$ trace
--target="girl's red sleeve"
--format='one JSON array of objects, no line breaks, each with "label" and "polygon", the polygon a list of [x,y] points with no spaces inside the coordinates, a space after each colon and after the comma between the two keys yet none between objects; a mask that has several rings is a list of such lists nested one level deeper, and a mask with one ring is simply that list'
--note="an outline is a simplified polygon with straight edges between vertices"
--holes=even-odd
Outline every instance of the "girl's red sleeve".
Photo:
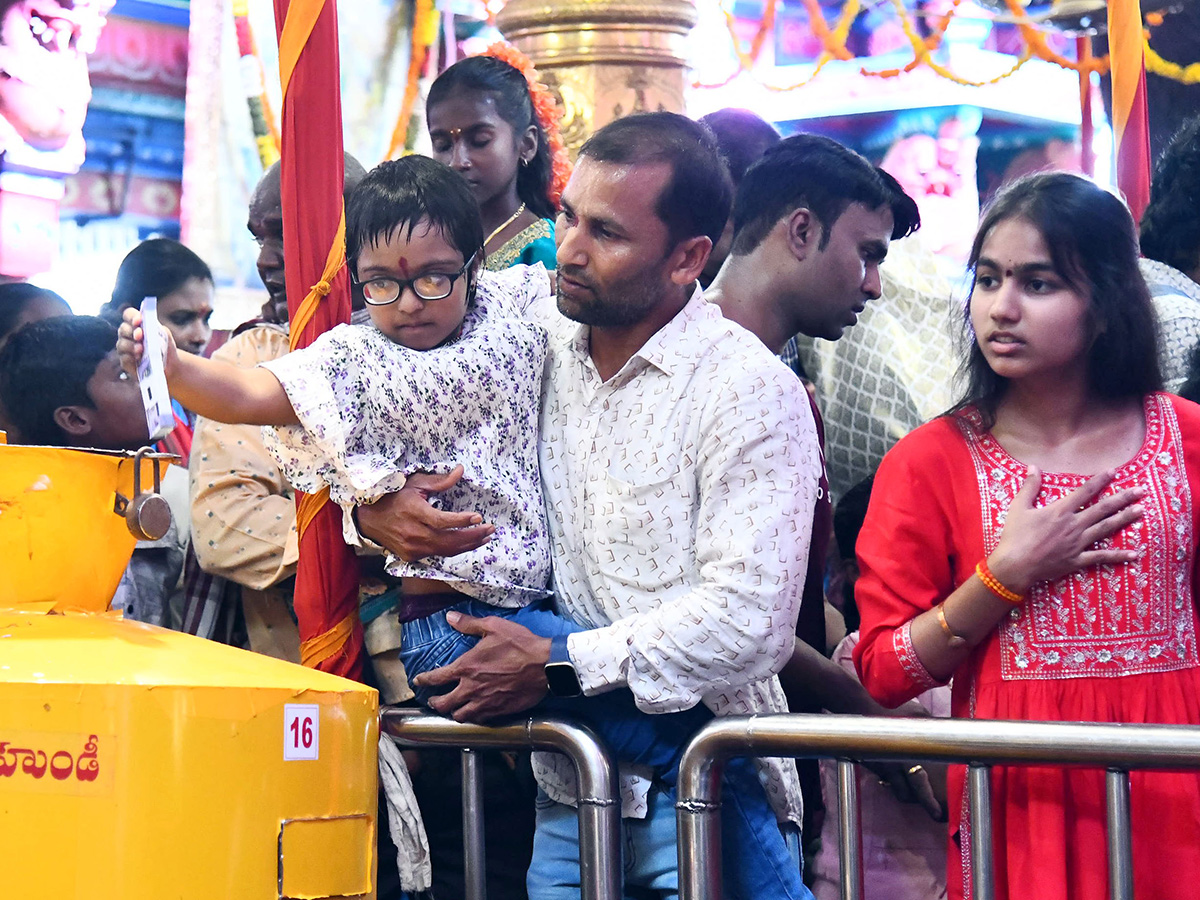
[{"label": "girl's red sleeve", "polygon": [[945,599],[964,579],[963,568],[972,569],[977,559],[963,551],[963,546],[982,545],[978,492],[970,458],[957,424],[943,416],[906,436],[886,455],[877,472],[865,521],[856,546],[860,575],[854,591],[861,618],[861,637],[853,657],[861,682],[880,703],[893,708],[938,684],[926,669],[912,647],[909,624],[918,615]]}]

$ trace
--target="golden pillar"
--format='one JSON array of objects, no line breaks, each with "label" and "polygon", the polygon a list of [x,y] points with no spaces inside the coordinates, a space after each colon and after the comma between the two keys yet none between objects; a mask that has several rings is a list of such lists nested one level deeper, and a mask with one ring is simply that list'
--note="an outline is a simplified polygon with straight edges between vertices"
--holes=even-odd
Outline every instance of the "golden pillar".
[{"label": "golden pillar", "polygon": [[655,111],[683,112],[685,78],[684,41],[698,17],[693,0],[510,0],[497,17],[497,26],[507,39],[532,59],[542,80],[554,92],[564,107],[563,137],[573,157],[590,134],[612,120],[631,113]]}]

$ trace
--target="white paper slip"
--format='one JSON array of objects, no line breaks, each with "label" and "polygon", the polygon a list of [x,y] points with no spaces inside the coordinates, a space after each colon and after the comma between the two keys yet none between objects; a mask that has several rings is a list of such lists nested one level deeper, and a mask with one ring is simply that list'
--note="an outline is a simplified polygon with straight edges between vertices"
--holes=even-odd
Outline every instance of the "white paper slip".
[{"label": "white paper slip", "polygon": [[138,367],[137,374],[147,421],[150,443],[157,442],[173,430],[176,422],[168,389],[163,362],[166,340],[157,317],[157,300],[153,297],[146,297],[140,307],[143,335],[143,355]]}]

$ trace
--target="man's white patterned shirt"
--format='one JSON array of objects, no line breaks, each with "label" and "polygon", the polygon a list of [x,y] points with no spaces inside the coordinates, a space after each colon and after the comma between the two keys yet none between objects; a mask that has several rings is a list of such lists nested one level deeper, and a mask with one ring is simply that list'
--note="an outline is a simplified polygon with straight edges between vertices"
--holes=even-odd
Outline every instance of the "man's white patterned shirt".
[{"label": "man's white patterned shirt", "polygon": [[[752,333],[729,321],[697,291],[684,309],[655,335],[607,382],[602,381],[589,356],[589,329],[550,311],[545,317],[550,336],[540,432],[540,462],[552,541],[555,584],[560,611],[592,629],[569,637],[568,648],[586,694],[626,687],[644,712],[669,713],[703,702],[718,716],[787,712],[777,673],[791,656],[821,464],[815,426],[802,384]],[[779,817],[799,823],[802,803],[793,760],[763,761],[768,796]],[[534,770],[543,789],[557,802],[573,803],[576,795],[574,772],[566,757],[538,753]],[[623,815],[644,818],[649,781],[644,770],[621,768]]]}]

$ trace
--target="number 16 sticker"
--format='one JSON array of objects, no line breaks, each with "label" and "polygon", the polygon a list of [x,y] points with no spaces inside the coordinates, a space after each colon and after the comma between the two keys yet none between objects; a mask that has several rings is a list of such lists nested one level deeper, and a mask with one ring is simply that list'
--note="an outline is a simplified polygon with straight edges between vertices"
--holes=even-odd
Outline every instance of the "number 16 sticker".
[{"label": "number 16 sticker", "polygon": [[285,704],[284,717],[284,741],[283,760],[319,760],[319,705]]}]

